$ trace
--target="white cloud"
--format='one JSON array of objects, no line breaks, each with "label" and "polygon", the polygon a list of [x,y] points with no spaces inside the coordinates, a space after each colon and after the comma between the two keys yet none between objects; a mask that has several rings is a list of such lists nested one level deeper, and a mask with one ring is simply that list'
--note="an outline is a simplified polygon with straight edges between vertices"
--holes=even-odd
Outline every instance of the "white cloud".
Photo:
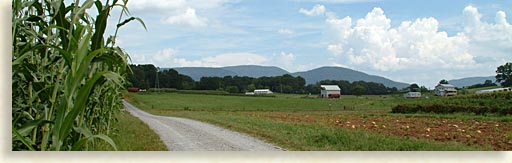
[{"label": "white cloud", "polygon": [[200,15],[197,13],[202,13],[214,9],[218,8],[223,5],[227,3],[234,2],[234,0],[210,0],[206,1],[198,0],[138,0],[134,1],[130,1],[128,4],[128,8],[133,11],[137,12],[146,13],[157,13],[164,18],[161,19],[163,23],[174,25],[180,25],[188,27],[205,27],[209,24],[205,15]]},{"label": "white cloud", "polygon": [[136,0],[132,1],[129,1],[128,5],[128,9],[136,11],[138,10],[145,11],[153,11],[157,10],[163,12],[173,11],[176,10],[189,8],[194,8],[203,10],[204,9],[210,9],[219,7],[226,3],[235,2],[234,0],[210,0],[206,1],[202,0]]},{"label": "white cloud", "polygon": [[372,2],[381,1],[379,0],[296,0],[299,1],[305,1],[316,2],[333,3],[347,4],[352,3],[357,3]]},{"label": "white cloud", "polygon": [[222,66],[244,65],[259,65],[263,64],[269,60],[265,57],[261,55],[250,53],[228,53],[226,54],[222,54],[211,57],[207,57],[201,60],[208,65],[211,65],[215,67]]},{"label": "white cloud", "polygon": [[343,48],[341,44],[337,44],[333,45],[328,45],[327,50],[331,52],[336,55],[338,55],[342,54],[343,50]]},{"label": "white cloud", "polygon": [[290,29],[279,29],[278,32],[279,34],[288,35],[294,35],[295,33],[296,32]]},{"label": "white cloud", "polygon": [[310,10],[309,10],[302,8],[299,10],[299,12],[308,16],[314,16],[323,15],[326,9],[325,10],[325,6],[317,4],[318,5],[316,5]]},{"label": "white cloud", "polygon": [[183,13],[179,15],[170,16],[163,21],[168,24],[179,25],[184,25],[194,27],[203,27],[207,25],[206,22],[208,21],[204,18],[199,18],[196,14],[196,13],[195,9],[190,8],[186,8],[188,9]]},{"label": "white cloud", "polygon": [[149,63],[153,64],[158,67],[215,67],[229,66],[240,65],[263,65],[267,63],[269,59],[262,55],[251,53],[244,53],[246,52],[238,53],[229,53],[221,54],[213,56],[201,58],[196,60],[191,60],[179,57],[176,55],[180,52],[178,50],[170,48],[166,48],[148,57],[143,55],[134,54],[130,54],[132,61],[137,61],[133,64],[145,64]]},{"label": "white cloud", "polygon": [[481,15],[478,11],[478,9],[472,6],[468,6],[463,10],[464,20],[464,33],[470,40],[470,50],[476,57],[481,58],[489,58],[485,61],[498,61],[509,56],[512,49],[512,27],[507,21],[505,12],[499,10],[496,14],[495,20],[495,24],[491,24],[486,22],[481,22]]},{"label": "white cloud", "polygon": [[340,19],[333,13],[329,12],[326,15],[326,35],[330,42],[326,49],[333,54],[336,63],[349,66],[354,68],[379,74],[387,74],[402,79],[404,75],[412,79],[418,76],[413,73],[427,73],[432,74],[431,78],[440,78],[435,80],[439,80],[443,78],[492,75],[497,66],[510,59],[510,52],[512,48],[512,26],[507,22],[505,12],[501,11],[497,12],[494,24],[480,21],[482,16],[475,7],[468,6],[463,10],[464,20],[464,30],[452,36],[443,31],[439,31],[439,22],[434,18],[419,18],[413,21],[405,21],[396,27],[391,27],[391,19],[387,18],[382,8],[375,8],[363,18],[358,19],[355,24],[350,16]]},{"label": "white cloud", "polygon": [[170,48],[165,48],[167,49],[164,49],[151,56],[151,63],[155,64],[155,66],[162,67],[163,67],[166,65],[172,64],[174,61],[175,63],[176,55],[178,52],[178,50]]},{"label": "white cloud", "polygon": [[285,52],[281,52],[280,56],[279,57],[280,64],[286,69],[289,70],[294,70],[294,67],[295,55],[291,53],[286,54]]},{"label": "white cloud", "polygon": [[413,22],[408,21],[404,22],[397,28],[391,28],[391,20],[386,16],[381,8],[375,8],[364,17],[359,19],[354,26],[350,17],[339,19],[329,13],[326,22],[332,31],[336,32],[334,42],[329,45],[327,49],[337,56],[343,57],[345,63],[376,70],[383,71],[397,70],[421,66],[452,67],[465,67],[469,64],[474,64],[473,57],[467,52],[468,40],[464,35],[460,35],[449,37],[446,32],[438,32],[439,22],[433,18],[426,18],[418,19]]}]

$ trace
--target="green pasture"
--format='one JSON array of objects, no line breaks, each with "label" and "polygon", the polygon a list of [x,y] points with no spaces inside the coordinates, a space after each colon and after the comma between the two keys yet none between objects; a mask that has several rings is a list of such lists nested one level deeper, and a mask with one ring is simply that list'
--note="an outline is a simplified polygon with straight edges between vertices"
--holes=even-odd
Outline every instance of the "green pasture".
[{"label": "green pasture", "polygon": [[[406,99],[399,95],[365,96],[343,96],[339,99],[320,99],[313,95],[274,94],[276,97],[256,97],[194,94],[164,93],[126,93],[125,98],[136,106],[153,114],[171,116],[185,117],[210,123],[230,129],[245,133],[290,150],[353,150],[357,151],[374,150],[392,151],[411,150],[441,151],[450,150],[491,150],[490,146],[469,146],[454,142],[443,143],[430,140],[419,139],[374,133],[363,130],[349,130],[327,125],[320,123],[304,123],[276,121],[264,118],[247,116],[247,112],[300,112],[323,111],[327,114],[331,113],[350,112],[371,116],[436,116],[429,114],[390,114],[391,108],[397,104],[410,103],[428,103],[445,100],[448,98],[429,96],[430,98]],[[467,118],[472,116],[464,115],[456,115],[451,118]]]},{"label": "green pasture", "polygon": [[143,102],[143,108],[159,109],[182,110],[207,111],[283,111],[334,110],[342,110],[346,109],[357,110],[366,110],[391,111],[391,108],[397,104],[412,103],[428,103],[439,99],[439,97],[434,97],[415,99],[406,99],[399,95],[354,96],[350,95],[343,96],[339,99],[320,99],[313,95],[281,94],[275,94],[275,97],[258,97],[238,96],[216,95],[188,94],[174,93],[130,93],[127,95]]}]

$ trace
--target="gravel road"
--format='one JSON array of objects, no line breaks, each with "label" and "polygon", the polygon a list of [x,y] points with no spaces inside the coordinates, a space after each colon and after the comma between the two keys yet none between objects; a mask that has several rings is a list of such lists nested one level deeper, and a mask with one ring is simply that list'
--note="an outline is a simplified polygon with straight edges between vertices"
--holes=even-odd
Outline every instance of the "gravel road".
[{"label": "gravel road", "polygon": [[206,123],[184,118],[159,116],[150,114],[139,109],[127,102],[123,100],[126,110],[143,121],[160,136],[161,140],[165,143],[168,149],[172,151],[280,151],[280,148],[243,134],[225,129]]}]

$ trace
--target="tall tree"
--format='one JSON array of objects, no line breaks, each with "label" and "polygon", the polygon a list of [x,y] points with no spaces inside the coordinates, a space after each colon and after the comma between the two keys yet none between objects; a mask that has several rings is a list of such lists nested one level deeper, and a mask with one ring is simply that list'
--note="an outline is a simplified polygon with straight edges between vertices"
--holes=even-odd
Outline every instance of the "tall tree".
[{"label": "tall tree", "polygon": [[496,78],[495,76],[497,82],[500,82],[503,87],[507,87],[512,86],[512,63],[509,62],[504,65],[497,67],[496,74],[497,72]]},{"label": "tall tree", "polygon": [[443,79],[440,81],[439,80],[439,84],[449,84],[447,80]]},{"label": "tall tree", "polygon": [[421,86],[419,89],[419,91],[423,93],[424,92],[429,92],[429,91],[425,86]]},{"label": "tall tree", "polygon": [[410,85],[409,88],[411,92],[418,92],[418,90],[420,87],[415,83],[414,83]]},{"label": "tall tree", "polygon": [[491,81],[493,80],[485,80],[484,85],[482,85],[486,87],[491,86],[496,86],[496,84]]},{"label": "tall tree", "polygon": [[353,90],[351,90],[353,94],[357,96],[361,96],[361,95],[365,94],[366,90],[366,88],[364,86],[360,85],[356,85],[351,89]]}]

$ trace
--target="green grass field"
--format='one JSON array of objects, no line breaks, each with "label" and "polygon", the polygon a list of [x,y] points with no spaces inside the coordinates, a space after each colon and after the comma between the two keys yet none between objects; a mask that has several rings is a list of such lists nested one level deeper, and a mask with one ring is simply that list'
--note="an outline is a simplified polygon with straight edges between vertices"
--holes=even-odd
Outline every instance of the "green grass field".
[{"label": "green grass field", "polygon": [[[116,118],[118,121],[114,123],[115,131],[109,135],[113,140],[116,144],[119,151],[163,151],[168,150],[164,143],[160,140],[159,136],[155,133],[143,122],[137,118],[125,111],[120,111],[122,112],[117,113]],[[111,146],[104,142],[100,141],[98,145],[92,150],[97,151],[109,151],[114,149]]]},{"label": "green grass field", "polygon": [[425,102],[435,101],[440,99],[440,97],[430,96],[427,100],[426,98],[414,99],[405,99],[400,95],[386,95],[364,96],[354,96],[348,95],[338,99],[320,99],[313,95],[281,94],[275,94],[276,97],[256,97],[234,96],[213,95],[191,94],[167,93],[145,93],[139,94],[131,93],[130,96],[142,102],[143,106],[148,108],[155,109],[183,110],[206,111],[296,111],[317,110],[315,111],[339,110],[345,107],[353,107],[354,110],[368,110],[391,111],[391,108],[397,104]]},{"label": "green grass field", "polygon": [[[290,150],[353,150],[357,151],[374,150],[392,151],[401,150],[443,150],[503,150],[508,148],[495,147],[512,139],[507,137],[499,136],[509,134],[510,130],[510,117],[491,117],[462,114],[447,115],[423,114],[390,114],[391,108],[398,104],[416,104],[438,102],[449,98],[431,96],[427,98],[413,99],[406,99],[399,95],[365,96],[343,96],[339,99],[321,99],[305,95],[275,94],[275,97],[255,97],[211,95],[168,93],[128,93],[125,98],[138,107],[153,114],[161,115],[185,117],[210,123],[230,129],[246,133]],[[463,130],[459,129],[451,131],[449,127],[443,126],[436,133],[424,133],[426,128],[430,131],[430,122],[438,120],[464,124],[478,120],[485,123],[500,125],[500,127],[492,131],[496,136],[489,138],[476,133],[475,126],[469,125]],[[409,134],[404,128],[392,123],[395,119],[399,121],[410,121],[411,129]],[[359,121],[357,125],[333,125],[339,120]],[[372,127],[371,121],[380,119],[387,129],[380,126]],[[491,142],[498,137],[501,142]],[[477,133],[486,132],[488,130],[481,129]]]}]

